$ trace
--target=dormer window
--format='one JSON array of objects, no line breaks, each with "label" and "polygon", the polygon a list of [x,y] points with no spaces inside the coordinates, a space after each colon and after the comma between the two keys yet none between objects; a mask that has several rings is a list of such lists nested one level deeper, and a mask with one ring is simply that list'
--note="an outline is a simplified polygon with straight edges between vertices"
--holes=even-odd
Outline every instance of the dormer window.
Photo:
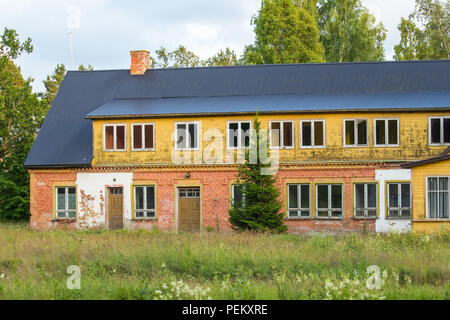
[{"label": "dormer window", "polygon": [[109,124],[104,126],[104,151],[126,151],[126,125],[120,124]]}]

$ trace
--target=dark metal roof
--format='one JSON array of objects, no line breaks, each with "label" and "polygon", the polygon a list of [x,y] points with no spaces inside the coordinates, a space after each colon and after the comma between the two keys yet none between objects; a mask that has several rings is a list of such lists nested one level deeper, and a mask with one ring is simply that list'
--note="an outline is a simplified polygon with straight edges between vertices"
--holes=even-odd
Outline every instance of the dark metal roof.
[{"label": "dark metal roof", "polygon": [[406,163],[401,165],[403,167],[407,168],[411,168],[419,166],[433,163],[441,161],[450,159],[450,147],[448,147],[442,154],[436,157],[431,158],[419,161],[415,161]]},{"label": "dark metal roof", "polygon": [[433,61],[348,63],[338,64],[309,64],[271,65],[150,70],[143,76],[131,76],[127,70],[80,72],[68,72],[41,130],[25,162],[26,167],[90,166],[92,159],[92,125],[86,116],[161,115],[203,113],[253,112],[258,108],[261,112],[353,110],[359,109],[432,108],[450,108],[450,60]]}]

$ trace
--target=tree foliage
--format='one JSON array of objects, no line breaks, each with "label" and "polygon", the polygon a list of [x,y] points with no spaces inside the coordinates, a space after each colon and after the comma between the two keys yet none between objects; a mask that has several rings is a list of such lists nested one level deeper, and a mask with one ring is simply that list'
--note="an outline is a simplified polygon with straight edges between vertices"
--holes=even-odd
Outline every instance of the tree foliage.
[{"label": "tree foliage", "polygon": [[401,39],[399,44],[394,47],[395,53],[394,59],[398,60],[413,60],[436,59],[450,59],[450,1],[443,2],[439,0],[416,0],[416,6],[414,11],[407,19],[402,18],[398,28],[401,34]]},{"label": "tree foliage", "polygon": [[321,34],[320,38],[324,48],[327,62],[346,62],[369,61],[378,61],[384,59],[384,53],[383,42],[386,38],[386,30],[381,22],[377,24],[375,18],[362,4],[360,0],[319,0],[318,5],[318,23]]},{"label": "tree foliage", "polygon": [[304,6],[312,1],[274,0],[264,0],[257,16],[253,17],[252,21],[256,37],[255,44],[245,47],[244,58],[246,64],[269,64],[292,63],[301,63],[324,62],[323,48],[319,40],[320,35],[314,15],[309,12]]},{"label": "tree foliage", "polygon": [[52,74],[47,76],[46,80],[43,81],[46,92],[43,95],[43,97],[47,102],[50,106],[52,104],[54,99],[65,76],[67,71],[65,65],[63,64],[58,64]]},{"label": "tree foliage", "polygon": [[207,66],[232,66],[237,65],[239,64],[236,53],[227,47],[224,52],[224,50],[220,50],[217,54],[210,58],[206,60],[204,64]]},{"label": "tree foliage", "polygon": [[[245,159],[245,163],[239,167],[237,181],[237,185],[242,193],[242,202],[232,202],[229,212],[229,220],[232,226],[235,230],[270,231],[276,233],[283,233],[288,230],[283,220],[285,216],[280,211],[283,206],[279,198],[280,192],[276,185],[276,178],[272,175],[263,175],[261,169],[271,166],[264,163],[260,156],[260,143],[264,138],[260,139],[260,123],[256,114],[253,124],[254,135],[251,140],[251,146],[256,152],[256,159],[255,163],[250,163],[250,158],[249,151],[246,152]],[[265,138],[267,144],[267,136]]]}]

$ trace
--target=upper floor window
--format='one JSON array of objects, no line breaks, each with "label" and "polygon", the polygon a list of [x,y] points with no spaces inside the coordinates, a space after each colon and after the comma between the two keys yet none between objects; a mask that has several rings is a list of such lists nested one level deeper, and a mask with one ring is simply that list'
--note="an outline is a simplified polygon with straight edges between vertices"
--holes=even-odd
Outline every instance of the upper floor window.
[{"label": "upper floor window", "polygon": [[325,146],[325,120],[301,120],[300,123],[300,127],[301,137],[300,139],[301,143],[301,147],[306,148],[321,148]]},{"label": "upper floor window", "polygon": [[176,124],[176,150],[195,150],[199,148],[200,141],[199,124],[198,122],[181,122]]},{"label": "upper floor window", "polygon": [[375,142],[375,146],[399,146],[399,123],[398,119],[374,119],[375,133],[374,140]]},{"label": "upper floor window", "polygon": [[352,120],[344,120],[344,146],[368,146],[368,121],[364,119],[356,119]]},{"label": "upper floor window", "polygon": [[270,144],[272,148],[294,148],[294,125],[293,121],[270,121]]},{"label": "upper floor window", "polygon": [[250,138],[251,122],[246,121],[238,122],[228,122],[228,148],[232,149],[243,148],[243,147],[248,148],[250,145]]},{"label": "upper floor window", "polygon": [[305,218],[310,217],[310,184],[288,184],[288,218]]},{"label": "upper floor window", "polygon": [[56,187],[56,218],[61,219],[75,219],[76,217],[76,187]]},{"label": "upper floor window", "polygon": [[154,150],[154,124],[132,124],[132,151],[139,151]]},{"label": "upper floor window", "polygon": [[355,217],[359,217],[364,218],[364,217],[369,218],[377,217],[377,183],[358,183],[354,185],[354,213]]},{"label": "upper floor window", "polygon": [[147,186],[134,186],[134,200],[135,198],[134,205],[135,203],[134,210],[134,218],[155,218],[156,214],[155,191],[155,186],[151,185]]},{"label": "upper floor window", "polygon": [[126,151],[126,125],[118,124],[104,125],[104,151]]},{"label": "upper floor window", "polygon": [[450,117],[429,117],[429,141],[430,145],[437,145],[450,144]]},{"label": "upper floor window", "polygon": [[450,203],[450,177],[428,177],[427,180],[428,206],[428,218],[437,219],[449,219]]},{"label": "upper floor window", "polygon": [[317,214],[317,218],[343,218],[343,184],[318,184],[316,192]]},{"label": "upper floor window", "polygon": [[394,218],[403,217],[410,217],[411,213],[411,190],[410,183],[387,183],[388,205],[388,217]]}]

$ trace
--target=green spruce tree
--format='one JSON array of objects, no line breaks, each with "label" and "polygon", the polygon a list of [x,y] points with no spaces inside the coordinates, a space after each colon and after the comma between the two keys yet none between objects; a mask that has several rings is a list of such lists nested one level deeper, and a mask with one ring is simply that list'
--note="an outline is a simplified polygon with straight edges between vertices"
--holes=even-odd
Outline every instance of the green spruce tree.
[{"label": "green spruce tree", "polygon": [[[285,216],[280,211],[283,205],[279,199],[280,192],[276,185],[276,179],[274,175],[265,175],[264,169],[268,169],[271,164],[265,164],[265,157],[261,157],[260,152],[262,142],[267,143],[267,136],[261,133],[260,128],[260,123],[256,114],[253,124],[253,132],[251,138],[250,152],[248,149],[245,154],[245,163],[239,167],[237,182],[237,186],[240,190],[242,194],[242,201],[236,201],[232,202],[229,212],[230,217],[229,219],[234,230],[241,231],[249,230],[254,231],[269,231],[275,233],[283,233],[288,230],[283,220]],[[267,159],[270,157],[267,151]],[[251,155],[253,151],[253,158]]]}]

